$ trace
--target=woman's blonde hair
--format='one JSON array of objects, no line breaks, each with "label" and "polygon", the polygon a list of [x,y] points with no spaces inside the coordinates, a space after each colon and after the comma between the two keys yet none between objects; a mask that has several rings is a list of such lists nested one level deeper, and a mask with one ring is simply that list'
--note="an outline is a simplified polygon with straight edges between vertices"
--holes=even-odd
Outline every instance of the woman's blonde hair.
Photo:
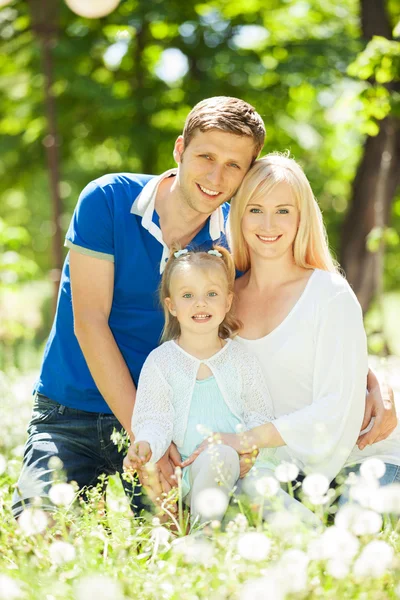
[{"label": "woman's blonde hair", "polygon": [[279,183],[284,182],[290,186],[299,211],[299,225],[293,248],[293,253],[295,264],[301,267],[311,269],[316,268],[333,272],[338,271],[338,267],[329,250],[327,237],[320,209],[314,196],[309,182],[302,169],[294,159],[289,158],[288,154],[271,153],[256,161],[245,177],[236,195],[231,201],[230,224],[230,242],[236,267],[242,271],[247,271],[250,267],[250,254],[242,232],[242,219],[249,201],[254,201],[256,197],[265,196]]},{"label": "woman's blonde hair", "polygon": [[[227,285],[227,292],[233,294],[236,273],[233,259],[228,250],[221,246],[214,246],[211,252],[207,251],[190,250],[182,251],[179,244],[174,243],[171,247],[170,252],[170,256],[167,263],[161,280],[159,296],[164,312],[165,322],[161,338],[161,343],[179,337],[180,333],[180,326],[176,317],[171,314],[166,305],[165,299],[170,297],[170,290],[171,278],[176,269],[185,265],[191,265],[202,268],[212,268],[219,269],[225,278]],[[232,305],[219,327],[219,336],[224,339],[235,336],[242,324],[234,315]],[[178,252],[178,256],[174,255]]]}]

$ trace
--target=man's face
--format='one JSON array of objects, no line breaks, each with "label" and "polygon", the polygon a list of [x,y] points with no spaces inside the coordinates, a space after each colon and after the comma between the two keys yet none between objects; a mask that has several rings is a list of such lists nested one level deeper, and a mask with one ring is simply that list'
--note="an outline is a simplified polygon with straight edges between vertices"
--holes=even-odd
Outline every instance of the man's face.
[{"label": "man's face", "polygon": [[197,130],[185,149],[182,136],[177,139],[174,151],[174,157],[178,164],[178,170],[177,181],[182,198],[190,208],[199,213],[207,215],[212,213],[219,206],[232,198],[250,167],[254,156],[254,143],[252,138],[215,130],[204,132]]}]

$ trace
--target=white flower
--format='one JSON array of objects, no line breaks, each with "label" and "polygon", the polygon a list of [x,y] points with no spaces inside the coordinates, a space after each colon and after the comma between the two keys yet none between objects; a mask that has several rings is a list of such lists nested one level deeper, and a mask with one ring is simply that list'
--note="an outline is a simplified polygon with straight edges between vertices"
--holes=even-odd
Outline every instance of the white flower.
[{"label": "white flower", "polygon": [[321,474],[315,473],[306,476],[302,484],[302,489],[307,496],[312,497],[320,497],[325,495],[329,488],[329,481],[326,476]]},{"label": "white flower", "polygon": [[350,531],[357,536],[373,534],[379,532],[382,526],[382,517],[377,513],[369,509],[364,509],[357,505],[346,504],[346,505],[340,508],[335,518],[335,525],[340,528],[349,530]]},{"label": "white flower", "polygon": [[359,542],[357,538],[345,529],[341,529],[335,525],[326,529],[321,536],[310,543],[308,550],[309,557],[315,560],[326,560],[330,559],[348,562],[354,558],[359,549]]},{"label": "white flower", "polygon": [[48,466],[50,470],[58,471],[62,470],[63,466],[63,463],[61,459],[57,456],[51,456],[48,462]]},{"label": "white flower", "polygon": [[186,537],[176,539],[172,544],[174,551],[182,555],[187,563],[201,564],[207,566],[212,560],[214,553],[213,545],[208,541],[204,539],[197,539],[192,536],[184,536]]},{"label": "white flower", "polygon": [[306,589],[307,585],[307,569],[309,561],[309,557],[301,550],[293,548],[285,551],[280,558],[279,565],[282,576],[282,585],[284,585],[287,593],[297,593]]},{"label": "white flower", "polygon": [[377,578],[383,576],[391,565],[394,557],[394,548],[382,540],[374,540],[365,546],[360,555],[354,563],[353,572],[356,577],[360,578],[369,577],[373,577]]},{"label": "white flower", "polygon": [[75,589],[75,596],[76,600],[87,600],[91,599],[100,600],[123,600],[124,596],[119,582],[107,576],[99,575],[94,575],[90,576],[85,576],[76,582]]},{"label": "white flower", "polygon": [[368,458],[361,464],[360,469],[360,473],[363,478],[367,480],[376,480],[381,478],[385,474],[386,468],[385,463],[381,459],[377,458]]},{"label": "white flower", "polygon": [[268,575],[259,579],[246,582],[242,587],[240,593],[239,600],[265,600],[268,598],[275,600],[284,600],[286,595],[285,588],[282,588],[280,581],[274,579],[268,570]]},{"label": "white flower", "polygon": [[4,574],[0,574],[0,600],[16,600],[22,597],[23,594],[20,583],[16,580]]},{"label": "white flower", "polygon": [[275,477],[269,476],[258,477],[255,483],[255,487],[257,491],[261,496],[269,498],[275,496],[278,492],[280,488],[279,483]]},{"label": "white flower", "polygon": [[269,516],[269,525],[271,529],[275,534],[284,539],[288,539],[293,540],[293,536],[299,529],[302,525],[301,518],[297,515],[290,512],[286,510],[281,510],[273,513]]},{"label": "white flower", "polygon": [[23,511],[19,517],[18,522],[19,527],[26,536],[38,534],[42,533],[46,528],[48,524],[48,518],[45,512],[40,509],[34,508],[28,508]]},{"label": "white flower", "polygon": [[70,505],[73,501],[75,497],[75,492],[74,488],[71,484],[65,483],[56,483],[50,488],[49,495],[51,502],[57,506],[66,506]]},{"label": "white flower", "polygon": [[326,568],[327,573],[331,576],[336,579],[344,579],[349,573],[350,567],[349,562],[341,560],[340,558],[334,558],[336,559],[331,559],[327,561]]},{"label": "white flower", "polygon": [[51,559],[54,564],[60,565],[71,561],[75,559],[76,553],[74,546],[72,544],[62,541],[54,541],[49,548],[49,552]]},{"label": "white flower", "polygon": [[1,453],[0,455],[0,475],[3,474],[6,470],[7,466],[7,462],[5,458]]},{"label": "white flower", "polygon": [[256,562],[264,560],[268,557],[271,547],[271,541],[264,534],[256,532],[249,532],[239,537],[237,544],[237,550],[241,557],[247,560]]},{"label": "white flower", "polygon": [[297,466],[291,463],[285,462],[280,463],[275,469],[275,475],[278,480],[282,482],[289,482],[295,480],[299,474],[299,470]]},{"label": "white flower", "polygon": [[168,549],[170,546],[169,541],[170,537],[170,533],[165,527],[161,526],[156,526],[158,527],[154,527],[151,534],[151,538],[153,542],[159,546],[162,546]]},{"label": "white flower", "polygon": [[201,491],[197,496],[195,504],[197,511],[206,519],[212,519],[224,514],[227,508],[229,500],[222,490],[215,488],[209,488]]},{"label": "white flower", "polygon": [[371,499],[371,508],[381,513],[387,513],[396,515],[400,515],[400,483],[395,483],[378,488],[373,495]]},{"label": "white flower", "polygon": [[378,481],[372,478],[368,480],[361,477],[360,476],[355,483],[351,485],[349,492],[350,499],[364,507],[372,508],[373,498],[374,498],[379,487]]}]

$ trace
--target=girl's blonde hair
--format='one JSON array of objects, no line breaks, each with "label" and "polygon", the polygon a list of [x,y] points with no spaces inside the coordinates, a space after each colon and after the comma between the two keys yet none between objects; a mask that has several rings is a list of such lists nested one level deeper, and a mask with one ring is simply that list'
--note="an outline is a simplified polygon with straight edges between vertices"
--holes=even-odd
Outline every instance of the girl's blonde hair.
[{"label": "girl's blonde hair", "polygon": [[[221,246],[214,246],[212,250],[221,254],[221,256],[205,251],[191,250],[181,253],[177,258],[175,255],[181,248],[179,244],[173,243],[170,250],[170,255],[163,274],[160,286],[160,299],[164,312],[165,322],[161,338],[161,343],[179,337],[180,333],[180,326],[177,318],[170,313],[165,303],[165,299],[170,297],[170,289],[171,277],[177,268],[184,265],[191,265],[202,268],[215,268],[220,270],[226,280],[228,293],[234,293],[234,285],[236,273],[233,259],[227,249]],[[219,336],[224,339],[234,336],[242,326],[241,322],[235,317],[232,305],[219,327]]]},{"label": "girl's blonde hair", "polygon": [[298,163],[287,154],[271,153],[256,161],[245,177],[236,195],[231,201],[230,224],[230,242],[236,267],[242,271],[247,271],[250,267],[250,254],[242,232],[242,220],[248,203],[261,195],[266,196],[278,183],[285,182],[290,186],[298,208],[300,216],[298,231],[293,246],[293,253],[295,264],[301,267],[311,269],[317,268],[323,270],[334,272],[338,271],[338,267],[329,250],[326,232],[323,222],[321,211],[313,194],[309,181]]}]

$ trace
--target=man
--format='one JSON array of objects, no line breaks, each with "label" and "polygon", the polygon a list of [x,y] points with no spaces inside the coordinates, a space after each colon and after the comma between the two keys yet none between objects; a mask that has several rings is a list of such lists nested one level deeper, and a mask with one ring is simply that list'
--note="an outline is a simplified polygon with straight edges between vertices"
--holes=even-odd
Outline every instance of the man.
[{"label": "man", "polygon": [[[23,466],[13,499],[13,512],[16,517],[38,496],[42,498],[42,507],[51,510],[52,506],[47,497],[57,463],[62,464],[68,480],[75,480],[80,488],[97,484],[99,475],[122,472],[122,455],[110,439],[112,431],[125,429],[131,437],[130,425],[139,374],[145,358],[158,344],[163,324],[162,312],[157,299],[159,280],[172,242],[208,248],[217,240],[224,241],[229,201],[263,147],[265,132],[263,121],[252,106],[237,98],[217,97],[202,101],[188,114],[183,133],[175,142],[174,155],[178,167],[159,176],[127,174],[107,175],[89,184],[82,192],[66,237],[66,245],[70,251],[65,261],[55,319],[45,351],[41,372],[35,387],[34,411],[29,426]],[[173,467],[180,459],[172,452],[158,463],[160,485],[166,492],[172,483]],[[379,397],[373,410],[384,413]]]},{"label": "man", "polygon": [[[70,250],[64,265],[56,315],[35,389],[34,411],[29,427],[23,467],[14,497],[13,508],[15,517],[38,496],[43,498],[42,507],[52,509],[46,495],[54,477],[52,456],[56,456],[61,460],[68,479],[77,481],[79,488],[96,484],[100,473],[122,472],[122,456],[110,439],[113,429],[129,431],[139,373],[146,357],[158,344],[163,324],[162,311],[157,299],[157,290],[171,241],[208,248],[217,240],[224,239],[228,207],[226,203],[233,195],[263,146],[265,135],[264,122],[252,106],[238,99],[221,97],[206,100],[198,104],[188,116],[183,133],[176,141],[173,155],[179,167],[159,176],[124,174],[105,176],[89,184],[82,192],[66,237],[66,244]],[[166,490],[172,469],[166,456],[160,463],[161,480]]]}]

